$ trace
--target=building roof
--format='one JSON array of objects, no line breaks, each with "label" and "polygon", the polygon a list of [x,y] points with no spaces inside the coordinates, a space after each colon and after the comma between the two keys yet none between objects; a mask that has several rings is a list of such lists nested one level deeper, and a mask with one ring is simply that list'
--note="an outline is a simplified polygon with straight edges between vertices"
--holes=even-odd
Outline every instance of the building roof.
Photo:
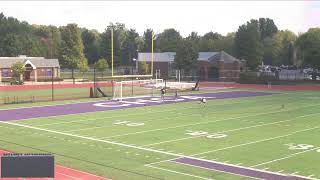
[{"label": "building roof", "polygon": [[[174,60],[174,58],[176,54],[175,52],[164,52],[162,53],[153,53],[154,58],[154,62],[173,62]],[[147,52],[145,53],[138,53],[138,57],[137,61],[144,61],[151,62],[152,60],[152,53]]]},{"label": "building roof", "polygon": [[46,59],[43,57],[32,57],[21,56],[17,57],[0,57],[0,68],[9,68],[14,64],[18,62],[21,62],[25,64],[27,63],[31,63],[32,66],[36,68],[45,67],[60,67],[58,59]]},{"label": "building roof", "polygon": [[[219,61],[224,61],[224,63],[229,63],[240,62],[240,60],[239,60],[234,57],[223,51],[219,52],[199,52],[198,59],[198,61],[208,61],[213,62],[211,61],[216,61],[221,60]],[[173,62],[176,54],[175,52],[165,52],[161,53],[154,53],[154,62]],[[136,61],[144,61],[151,62],[151,53],[138,53],[138,60]]]},{"label": "building roof", "polygon": [[208,61],[210,57],[211,57],[219,53],[220,52],[199,52],[198,57],[198,61]]},{"label": "building roof", "polygon": [[208,59],[210,62],[215,61],[219,61],[219,60],[224,62],[225,63],[231,63],[238,62],[240,63],[241,61],[232,56],[227,53],[223,51],[220,52],[214,55]]}]

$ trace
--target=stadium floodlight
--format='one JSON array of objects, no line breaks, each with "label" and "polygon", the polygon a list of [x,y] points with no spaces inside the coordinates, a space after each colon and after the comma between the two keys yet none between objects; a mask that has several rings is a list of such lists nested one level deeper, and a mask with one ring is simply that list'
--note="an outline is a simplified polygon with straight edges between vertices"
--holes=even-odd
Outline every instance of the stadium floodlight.
[{"label": "stadium floodlight", "polygon": [[[113,28],[111,28],[111,67],[111,76],[114,78],[127,78],[138,77],[136,78],[143,77],[153,77],[153,71],[154,53],[154,44],[155,36],[153,32],[152,31],[151,48],[151,70],[150,74],[140,75],[114,75],[114,35]],[[137,59],[133,59],[134,62]]]}]

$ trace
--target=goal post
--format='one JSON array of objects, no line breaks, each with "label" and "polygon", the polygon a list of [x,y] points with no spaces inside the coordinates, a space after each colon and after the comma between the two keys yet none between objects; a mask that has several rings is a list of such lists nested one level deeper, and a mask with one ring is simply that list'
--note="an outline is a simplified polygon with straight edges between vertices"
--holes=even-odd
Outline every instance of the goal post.
[{"label": "goal post", "polygon": [[148,79],[146,80],[135,80],[119,81],[115,81],[112,83],[113,89],[113,100],[117,100],[121,101],[126,98],[139,97],[151,97],[157,94],[157,90],[158,90],[163,86],[161,86],[163,83],[163,79]]}]

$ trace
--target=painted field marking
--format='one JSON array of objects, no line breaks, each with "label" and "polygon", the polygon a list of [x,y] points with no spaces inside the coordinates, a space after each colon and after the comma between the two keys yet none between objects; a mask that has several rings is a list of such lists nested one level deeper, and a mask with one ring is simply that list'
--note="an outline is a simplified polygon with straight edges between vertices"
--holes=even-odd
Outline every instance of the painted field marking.
[{"label": "painted field marking", "polygon": [[[242,168],[246,169],[250,169],[255,171],[272,173],[274,174],[278,174],[274,172],[272,172],[266,171],[249,167],[238,166],[230,164],[219,162],[212,161],[204,159],[202,159],[190,156],[183,156],[179,155],[179,154],[156,150],[148,148],[138,147],[140,146],[134,146],[126,144],[118,143],[106,140],[93,138],[89,137],[72,134],[53,130],[45,129],[37,127],[9,122],[0,121],[0,123],[5,124],[21,127],[31,129],[43,131],[68,136],[74,137],[87,140],[94,141],[111,144],[126,147],[140,150],[153,152],[166,155],[178,157],[184,157],[208,162],[212,162],[224,165]],[[296,131],[286,135],[270,138],[268,139],[274,139],[282,137],[286,137],[300,132],[303,132],[319,128],[320,127],[315,127],[313,128],[312,128]],[[285,176],[287,175],[280,174],[280,175]]]},{"label": "painted field marking", "polygon": [[[260,99],[256,100],[248,99],[243,99],[246,98],[251,98],[249,97],[241,97],[242,101],[238,100],[241,98],[239,97],[235,97],[237,98],[228,98],[228,100],[236,100],[240,102],[231,102],[231,103],[228,101],[225,103],[218,104],[218,106],[222,105],[237,104],[243,104],[250,103],[254,102],[261,101]],[[126,114],[122,115],[117,115],[117,117],[127,117],[127,116],[143,114],[158,112],[164,112],[163,110],[158,111],[152,110],[151,111],[135,113],[130,113],[130,115]],[[73,113],[65,115],[50,116],[51,118],[69,116],[73,116],[84,114],[97,113],[95,112],[87,112],[83,113]],[[43,117],[38,117],[34,118],[29,118],[16,120],[12,120],[11,122],[22,121],[20,120],[38,119],[45,118]],[[75,122],[77,121],[70,122],[72,121],[61,121],[63,122],[59,122],[53,124],[71,123]],[[54,125],[52,124],[54,123],[50,123],[46,124],[38,125],[38,127],[40,127],[46,125]],[[192,107],[188,108],[181,108],[181,110],[186,109],[196,109],[195,107]],[[91,119],[85,119],[83,120],[78,120],[77,122],[90,120]],[[169,110],[165,112],[167,112],[175,111],[177,110]],[[109,116],[107,118],[113,118],[116,116]],[[275,94],[279,96],[285,94],[283,93],[280,94]],[[100,119],[100,118],[94,118],[92,120]],[[256,96],[259,97],[266,97],[264,96]],[[54,105],[47,105],[50,106],[56,106]],[[265,100],[265,102],[268,102],[268,100]],[[70,103],[73,104],[78,104],[76,103]],[[61,104],[64,105],[69,105],[67,104]],[[22,108],[16,108],[19,109],[24,109]],[[37,106],[40,107],[44,107],[42,106]],[[242,100],[246,100],[245,102]],[[95,102],[99,102],[101,101],[97,101]],[[87,103],[87,102],[83,102],[83,103]],[[189,103],[191,102],[187,102],[185,103]],[[102,119],[106,119],[105,118],[101,118]],[[88,103],[92,103],[90,102],[88,102]],[[224,100],[226,99],[221,99]],[[104,111],[99,111],[102,112]]]},{"label": "painted field marking", "polygon": [[[230,174],[243,177],[250,177],[252,179],[257,179],[261,180],[258,178],[253,178],[255,177],[241,175],[229,172],[217,170],[215,169],[210,169],[205,167],[197,166],[189,164],[179,163],[181,162],[175,162],[175,163],[183,165],[197,168],[204,169],[212,171],[221,172],[228,174]],[[264,172],[269,172],[267,171],[261,171]],[[220,163],[223,164],[227,164],[225,163]],[[210,162],[209,160],[208,162]]]},{"label": "painted field marking", "polygon": [[255,167],[262,166],[263,165],[272,163],[283,160],[288,159],[295,156],[308,152],[319,149],[320,148],[313,148],[311,149],[310,149],[299,152],[287,155],[287,156],[280,158],[269,161],[254,165],[255,166],[251,166],[251,167]]},{"label": "painted field marking", "polygon": [[290,136],[298,133],[312,130],[320,128],[318,127],[312,127],[314,128],[310,128],[302,130],[295,131],[288,134],[274,137],[270,138],[263,139],[261,140],[253,141],[246,143],[235,145],[219,149],[213,150],[208,151],[194,154],[190,155],[192,156],[196,156],[210,153],[224,150],[229,149],[231,149],[239,147],[258,143],[272,140],[281,138]]},{"label": "painted field marking", "polygon": [[177,171],[172,170],[158,167],[150,165],[144,165],[147,167],[161,170],[177,174],[188,176],[196,178],[208,180],[213,180],[210,178],[208,178],[194,175],[186,173],[184,173]]},{"label": "painted field marking", "polygon": [[[198,107],[188,107],[186,108],[182,108],[171,110],[173,109],[167,110],[153,110],[145,112],[132,113],[119,115],[110,116],[106,117],[98,118],[93,118],[71,121],[63,121],[59,122],[36,125],[38,127],[48,126],[52,125],[61,124],[65,124],[81,122],[89,121],[102,120],[110,119],[114,120],[112,118],[126,117],[136,115],[142,115],[156,113],[162,113],[171,112],[175,113],[175,111],[183,110],[198,109]],[[227,103],[219,104],[220,107],[220,105],[243,104],[241,103],[246,104],[242,102],[243,103],[238,102],[240,103]],[[61,115],[57,116],[49,116],[51,117],[55,117],[66,116],[68,115]],[[74,115],[75,116],[82,113],[77,113],[75,114],[68,114],[72,116]],[[222,110],[220,111],[212,111],[215,112],[219,112],[224,111]],[[87,112],[90,113],[94,113],[92,112]],[[35,118],[33,119],[37,119],[39,118]],[[15,121],[19,121],[21,120],[17,120]],[[186,116],[188,115],[183,115]],[[14,122],[13,120],[12,122]]]},{"label": "painted field marking", "polygon": [[77,104],[82,103],[91,103],[104,101],[106,100],[91,100],[93,101],[87,100],[89,101],[84,100],[82,101],[71,101],[63,103],[59,103],[55,104],[54,103],[50,104],[38,105],[32,106],[22,107],[18,107],[3,109],[0,108],[0,111],[5,110],[23,109],[28,108],[46,107],[51,106],[69,105]]},{"label": "painted field marking", "polygon": [[[58,124],[75,123],[81,122],[85,121],[85,122],[89,121],[93,121],[103,119],[108,119],[113,117],[114,116],[110,116],[106,118],[94,118],[90,119],[80,120],[65,122],[61,122],[46,124],[39,125],[35,125],[36,127],[40,127],[52,125]],[[67,131],[64,132],[74,132],[86,130],[96,129],[108,127],[113,127],[111,126],[108,125],[104,126],[94,127],[78,129]],[[175,116],[175,118],[188,117],[193,115],[191,114],[184,114],[180,116]],[[226,109],[228,110],[223,110],[211,111],[210,114],[218,112],[220,113],[226,111],[230,111],[230,109]],[[167,118],[162,118],[163,120],[166,119],[172,119],[172,117],[165,117]],[[192,107],[190,108],[182,108],[185,109],[198,109],[193,107]],[[155,119],[153,119],[147,119],[143,121],[151,121]],[[169,112],[173,111],[171,112],[178,111],[176,110],[170,110]],[[121,117],[121,115],[120,115],[116,117]],[[125,117],[130,115],[124,115]],[[164,112],[168,112],[169,111],[162,111]],[[227,104],[231,104],[233,103],[229,103]],[[268,105],[266,106],[270,106],[272,105]],[[224,103],[223,105],[225,105]],[[160,110],[159,112],[161,112]],[[138,114],[137,112],[136,114]],[[104,137],[103,139],[105,139]]]},{"label": "painted field marking", "polygon": [[[170,129],[174,129],[178,128],[191,126],[203,124],[207,124],[217,122],[231,120],[245,118],[258,116],[263,115],[271,114],[281,112],[285,112],[292,111],[298,109],[302,109],[300,108],[294,108],[292,109],[283,111],[283,110],[268,112],[264,113],[260,113],[252,115],[242,116],[228,118],[219,120],[211,121],[207,121],[196,123],[192,123],[184,125],[170,127],[154,129],[129,133],[117,135],[104,137],[101,137],[101,139],[107,139],[117,137],[126,136],[130,135],[146,133],[151,132],[160,131]],[[320,104],[315,105],[305,106],[304,105],[305,109],[307,107],[319,106]]]},{"label": "painted field marking", "polygon": [[[256,125],[245,127],[234,129],[217,132],[213,132],[216,134],[220,134],[230,132],[238,131],[242,130],[247,129],[258,127],[266,126],[275,124],[279,124],[280,123],[293,121],[298,118],[302,118],[315,115],[320,114],[320,113],[312,113],[314,114],[302,115],[304,116],[299,116],[292,118],[286,120],[280,121],[269,123],[267,123]],[[196,136],[181,138],[172,140],[164,141],[156,143],[155,143],[144,145],[141,147],[151,146],[160,144],[174,142],[189,139],[197,138],[207,136],[207,134],[204,134]]]}]

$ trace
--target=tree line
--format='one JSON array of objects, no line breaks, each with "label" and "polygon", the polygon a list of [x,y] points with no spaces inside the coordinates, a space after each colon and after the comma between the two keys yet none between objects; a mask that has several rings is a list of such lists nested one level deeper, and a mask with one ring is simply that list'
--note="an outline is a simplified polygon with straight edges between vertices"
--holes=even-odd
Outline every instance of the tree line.
[{"label": "tree line", "polygon": [[[40,56],[48,58],[58,58],[62,67],[77,69],[84,71],[88,70],[88,65],[97,64],[102,70],[111,65],[111,30],[113,30],[114,40],[114,63],[117,65],[130,65],[133,58],[137,58],[138,52],[151,52],[152,35],[153,29],[146,29],[142,35],[138,34],[135,29],[127,28],[123,23],[110,23],[101,34],[99,31],[79,27],[77,24],[70,24],[59,27],[51,25],[47,26],[43,25],[31,25],[24,21],[20,21],[12,17],[6,17],[2,12],[0,15],[0,56],[15,56],[23,54],[29,56]],[[310,66],[316,68],[320,68],[320,28],[312,28],[302,34],[297,35],[288,30],[279,30],[273,20],[268,18],[260,18],[258,19],[252,19],[239,27],[236,32],[231,32],[224,36],[216,32],[211,31],[201,36],[196,32],[192,32],[186,37],[182,37],[179,31],[173,28],[167,29],[160,33],[155,35],[155,52],[177,52],[175,63],[176,68],[188,70],[196,68],[198,52],[224,51],[240,59],[246,60],[247,65],[250,69],[254,69],[262,63],[270,65],[289,65],[298,64]]]}]

